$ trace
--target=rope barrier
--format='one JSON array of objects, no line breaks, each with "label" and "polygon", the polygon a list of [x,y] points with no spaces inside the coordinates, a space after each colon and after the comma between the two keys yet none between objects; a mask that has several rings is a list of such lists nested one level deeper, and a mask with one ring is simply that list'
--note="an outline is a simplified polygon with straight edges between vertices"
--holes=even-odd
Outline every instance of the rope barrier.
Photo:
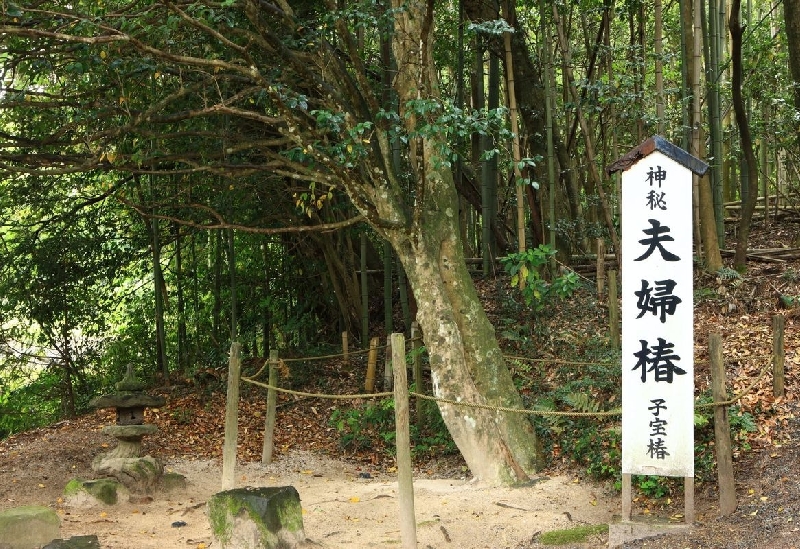
[{"label": "rope barrier", "polygon": [[561,359],[543,358],[535,358],[507,355],[502,356],[507,360],[516,360],[529,362],[533,362],[565,365],[586,366],[594,365],[603,366],[614,366],[614,363],[600,362],[591,362],[569,361]]},{"label": "rope barrier", "polygon": [[297,396],[313,398],[336,400],[361,399],[366,399],[383,398],[393,396],[393,392],[372,393],[362,394],[338,395],[319,393],[313,393],[293,390],[274,386],[253,380],[252,378],[242,376],[241,380],[266,389],[271,389],[279,392]]},{"label": "rope barrier", "polygon": [[581,412],[559,411],[543,410],[523,409],[485,404],[464,402],[411,392],[408,395],[427,400],[452,405],[496,411],[531,415],[550,416],[587,417],[604,417],[621,415],[621,409],[616,409],[607,411],[591,412]]},{"label": "rope barrier", "polygon": [[[337,354],[323,355],[295,358],[286,358],[281,360],[288,363],[293,362],[300,362],[320,360],[325,360],[338,358],[342,358],[346,355],[343,353],[339,353]],[[378,350],[385,350],[391,346],[387,344],[384,344],[371,348],[349,351],[346,356],[349,356],[367,354],[373,349]],[[406,344],[416,341],[422,341],[421,336],[416,338],[410,338],[405,340]]]},{"label": "rope barrier", "polygon": [[721,406],[729,406],[735,403],[746,395],[751,393],[755,387],[759,384],[771,367],[770,363],[768,365],[762,368],[761,372],[754,382],[752,383],[746,388],[730,399],[724,401],[701,404],[697,404],[695,408],[705,408]]},{"label": "rope barrier", "polygon": [[[620,416],[623,411],[619,408],[605,411],[589,412],[542,410],[524,409],[460,401],[414,392],[409,392],[409,396],[421,399],[449,405],[503,412],[540,416],[579,417],[605,417]],[[279,392],[302,397],[337,400],[347,400],[384,398],[393,396],[394,392],[371,393],[343,395],[336,395],[298,391],[274,386],[254,380],[255,376],[246,377],[242,375],[241,380],[266,389],[272,389]],[[771,367],[769,365],[762,368],[761,372],[754,382],[731,398],[725,401],[697,404],[694,408],[711,408],[719,406],[729,406],[735,403],[743,397],[751,393],[762,380]]]},{"label": "rope barrier", "polygon": [[[413,392],[408,395],[421,399],[448,405],[474,408],[501,412],[543,416],[580,417],[603,417],[620,416],[622,412],[620,408],[606,411],[590,412],[543,410],[523,409],[460,401]],[[261,368],[253,376],[242,376],[240,380],[260,387],[300,397],[337,400],[374,399],[394,396],[392,392],[338,395],[297,391],[273,386],[256,380],[270,364],[269,360],[265,360]],[[752,392],[761,382],[772,366],[768,364],[762,368],[758,377],[747,387],[728,400],[708,403],[696,404],[694,408],[713,408],[719,406],[730,406]],[[571,361],[549,358],[536,358],[508,355],[504,355],[503,359],[555,364],[585,366],[592,365],[613,367],[614,363]],[[343,357],[344,353],[293,359],[278,359],[278,368],[288,373],[287,363],[305,361],[338,358]],[[386,350],[391,345],[384,345],[347,354],[352,355],[367,353],[373,349]],[[752,359],[771,358],[771,355],[761,355],[745,358]],[[405,342],[420,341],[422,338],[410,338]],[[695,363],[708,362],[704,360]]]},{"label": "rope barrier", "polygon": [[[622,414],[620,409],[601,412],[578,412],[523,409],[476,403],[462,402],[409,391],[409,395],[422,399],[452,405],[504,412],[546,416],[602,417],[609,416],[616,416]],[[254,380],[248,377],[241,377],[242,381],[267,389],[296,396],[334,400],[347,400],[385,398],[393,396],[393,392],[341,395],[335,395],[320,393],[313,393],[293,390],[274,386]]]},{"label": "rope barrier", "polygon": [[[617,363],[607,362],[570,361],[562,359],[548,358],[536,358],[513,355],[503,355],[504,359],[521,361],[576,366],[615,366]],[[343,352],[338,354],[323,355],[295,358],[285,358],[279,359],[285,363],[291,363],[342,358],[345,356]],[[738,361],[745,359],[753,360],[768,359],[773,355],[753,355],[755,356],[741,357],[737,358]],[[360,355],[369,353],[371,349],[362,349],[348,352],[348,356]],[[385,344],[374,347],[377,350],[385,350],[391,346]],[[708,363],[708,359],[696,360],[694,364],[703,364]],[[266,366],[266,363],[257,373],[249,377],[256,377],[261,374]],[[409,338],[405,342],[421,341],[421,338]]]}]

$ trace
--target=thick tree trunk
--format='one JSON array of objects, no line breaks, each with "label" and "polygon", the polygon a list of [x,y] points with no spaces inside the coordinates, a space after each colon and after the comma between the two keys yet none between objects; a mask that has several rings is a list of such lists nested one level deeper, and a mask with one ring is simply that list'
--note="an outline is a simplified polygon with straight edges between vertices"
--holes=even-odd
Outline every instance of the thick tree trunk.
[{"label": "thick tree trunk", "polygon": [[[460,238],[456,228],[457,209],[447,205],[456,204],[456,193],[446,173],[441,173],[435,189],[430,189],[419,227],[410,234],[399,232],[393,234],[393,241],[419,304],[417,319],[425,335],[425,341],[430,357],[434,395],[456,401],[500,406],[521,407],[522,403],[503,359],[493,328],[485,314],[465,265]],[[527,416],[459,406],[440,404],[440,409],[447,427],[474,475],[482,480],[493,482],[515,482],[527,480],[529,474],[536,470],[539,456],[535,432]]]},{"label": "thick tree trunk", "polygon": [[[428,132],[412,141],[409,157],[412,172],[417,185],[414,209],[410,216],[401,207],[402,201],[393,201],[391,189],[386,189],[384,207],[393,202],[394,208],[383,217],[406,220],[400,227],[377,226],[397,252],[419,305],[417,319],[423,331],[430,358],[434,395],[450,400],[483,405],[521,407],[521,400],[502,357],[493,327],[486,316],[466,267],[458,225],[458,199],[451,170],[440,160],[447,136],[440,133]],[[474,475],[481,480],[493,483],[508,483],[528,480],[528,475],[536,470],[539,455],[535,432],[528,416],[440,403],[440,409],[449,431]],[[393,8],[405,7],[396,14],[394,48],[398,69],[394,84],[400,98],[401,116],[410,134],[421,127],[423,114],[408,110],[409,102],[423,98],[439,99],[439,92],[435,66],[433,62],[432,5],[421,0],[393,0]]]}]

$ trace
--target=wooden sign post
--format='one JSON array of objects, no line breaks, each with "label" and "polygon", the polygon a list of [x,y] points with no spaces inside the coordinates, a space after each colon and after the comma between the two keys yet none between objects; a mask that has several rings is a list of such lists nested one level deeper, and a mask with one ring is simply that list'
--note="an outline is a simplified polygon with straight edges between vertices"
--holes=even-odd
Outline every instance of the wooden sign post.
[{"label": "wooden sign post", "polygon": [[631,520],[631,475],[679,476],[685,478],[686,498],[685,522],[693,522],[694,429],[692,195],[692,172],[702,175],[708,168],[707,164],[655,135],[608,168],[609,173],[621,170],[622,254],[622,438],[623,520]]}]

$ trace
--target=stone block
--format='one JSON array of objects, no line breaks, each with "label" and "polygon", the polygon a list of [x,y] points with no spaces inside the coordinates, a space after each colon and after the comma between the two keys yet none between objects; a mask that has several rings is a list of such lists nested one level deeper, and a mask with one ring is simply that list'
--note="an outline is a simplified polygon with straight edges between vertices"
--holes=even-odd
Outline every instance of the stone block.
[{"label": "stone block", "polygon": [[91,480],[73,479],[67,483],[64,492],[65,501],[69,505],[77,507],[89,507],[100,504],[113,505],[117,503],[122,496],[127,495],[128,490],[115,479],[103,479]]},{"label": "stone block", "polygon": [[0,549],[38,549],[52,540],[59,537],[60,531],[60,520],[55,511],[47,507],[41,506],[23,506],[0,511]]},{"label": "stone block", "polygon": [[303,526],[302,512],[299,495],[296,489],[291,486],[256,488],[251,487],[229,490],[215,494],[209,501],[207,510],[213,534],[223,549],[288,549],[307,546]]},{"label": "stone block", "polygon": [[168,493],[181,492],[187,489],[187,480],[185,476],[178,473],[170,472],[165,472],[161,478],[160,487],[161,491]]}]

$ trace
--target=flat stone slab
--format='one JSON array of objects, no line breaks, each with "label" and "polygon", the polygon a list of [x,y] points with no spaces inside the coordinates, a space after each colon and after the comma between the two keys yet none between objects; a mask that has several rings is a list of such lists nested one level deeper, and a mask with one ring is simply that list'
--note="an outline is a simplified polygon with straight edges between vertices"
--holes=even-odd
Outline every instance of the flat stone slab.
[{"label": "flat stone slab", "polygon": [[98,537],[94,535],[89,535],[87,536],[74,536],[68,539],[55,539],[41,549],[101,549]]},{"label": "flat stone slab", "polygon": [[608,546],[610,549],[621,548],[628,542],[686,531],[691,529],[691,525],[684,523],[673,523],[663,522],[656,519],[649,518],[647,519],[637,519],[609,524],[609,539]]},{"label": "flat stone slab", "polygon": [[165,397],[161,396],[153,396],[143,393],[119,393],[99,396],[90,401],[90,406],[100,409],[107,408],[116,408],[161,407],[165,405],[166,401]]},{"label": "flat stone slab", "polygon": [[38,549],[60,535],[60,520],[55,511],[47,507],[41,506],[21,506],[0,512],[0,549]]}]

